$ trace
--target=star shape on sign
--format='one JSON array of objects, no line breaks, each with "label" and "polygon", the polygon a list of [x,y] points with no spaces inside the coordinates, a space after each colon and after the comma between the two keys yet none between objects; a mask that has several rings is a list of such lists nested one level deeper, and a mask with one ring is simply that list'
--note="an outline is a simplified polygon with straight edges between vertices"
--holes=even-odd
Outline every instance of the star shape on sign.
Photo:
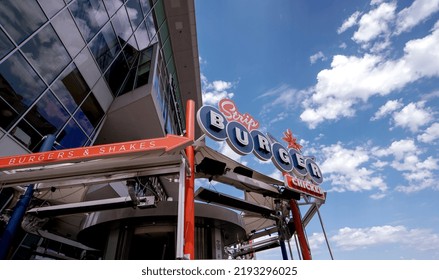
[{"label": "star shape on sign", "polygon": [[288,148],[292,148],[300,151],[302,147],[303,146],[298,143],[297,142],[297,138],[294,137],[291,130],[289,129],[288,128],[286,132],[284,132],[284,135],[286,137],[281,138],[288,143]]}]

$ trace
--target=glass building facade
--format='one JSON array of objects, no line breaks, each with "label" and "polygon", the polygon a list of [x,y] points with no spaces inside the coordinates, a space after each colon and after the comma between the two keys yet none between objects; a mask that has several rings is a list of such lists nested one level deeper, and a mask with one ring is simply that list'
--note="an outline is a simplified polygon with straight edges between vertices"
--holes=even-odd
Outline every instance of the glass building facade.
[{"label": "glass building facade", "polygon": [[[0,5],[0,157],[38,152],[45,137],[50,134],[57,136],[53,149],[67,149],[84,146],[159,137],[169,134],[184,135],[185,119],[184,105],[187,99],[195,100],[197,107],[201,106],[201,88],[199,78],[198,51],[196,41],[194,1],[178,0],[1,0]],[[76,215],[55,217],[44,221],[44,236],[24,227],[15,238],[10,257],[14,259],[55,258],[102,258],[105,250],[97,252],[75,241],[86,213]],[[53,187],[47,191],[35,192],[28,210],[41,205],[56,205],[127,196],[127,186],[125,181],[85,186],[77,189]],[[3,232],[10,216],[25,187],[5,188],[0,181],[0,237]],[[153,173],[150,177],[141,179],[156,182],[147,185],[155,196],[164,189]],[[25,215],[26,224],[34,225],[34,220]],[[87,250],[88,257],[81,255]],[[113,255],[107,258],[117,258]]]},{"label": "glass building facade", "polygon": [[115,99],[144,85],[154,83],[154,89],[159,97],[160,113],[165,121],[162,126],[165,133],[181,134],[184,123],[182,116],[182,103],[179,95],[178,80],[171,84],[169,81],[178,79],[176,73],[164,8],[163,1],[133,0],[30,0],[20,1],[6,0],[0,2],[0,139],[7,137],[28,152],[37,152],[44,136],[55,133],[59,149],[75,147],[93,144],[108,110]]}]

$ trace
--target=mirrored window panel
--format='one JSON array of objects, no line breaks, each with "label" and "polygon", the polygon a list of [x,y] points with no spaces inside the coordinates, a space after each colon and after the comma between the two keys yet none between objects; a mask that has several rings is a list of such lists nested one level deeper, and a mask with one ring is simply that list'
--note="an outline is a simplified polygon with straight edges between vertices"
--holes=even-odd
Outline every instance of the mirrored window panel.
[{"label": "mirrored window panel", "polygon": [[121,45],[124,46],[128,41],[134,48],[138,49],[137,44],[134,39],[134,36],[132,36],[133,32],[128,16],[127,11],[125,8],[121,8],[116,14],[112,20],[112,24],[119,40]]},{"label": "mirrored window panel", "polygon": [[1,64],[0,65],[0,94],[9,104],[13,106],[16,111],[20,113],[24,112],[36,99],[43,91],[46,87],[35,71],[31,67],[19,52],[17,51]]},{"label": "mirrored window panel", "polygon": [[12,50],[14,46],[10,40],[8,38],[4,32],[0,29],[0,59],[2,58]]},{"label": "mirrored window panel", "polygon": [[144,17],[143,14],[142,9],[140,5],[139,0],[129,0],[126,5],[127,12],[134,30],[137,28],[142,21]]},{"label": "mirrored window panel", "polygon": [[8,1],[2,0],[0,3],[0,23],[17,44],[19,44],[25,39],[34,31],[44,24],[47,19],[36,0],[18,1]]},{"label": "mirrored window panel", "polygon": [[76,27],[70,12],[66,9],[56,16],[52,21],[53,26],[64,45],[67,49],[71,56],[71,57],[75,57],[81,50],[85,46],[85,42],[81,35],[79,31]]},{"label": "mirrored window panel", "polygon": [[65,6],[65,4],[63,0],[38,0],[39,3],[48,17],[50,18],[54,15]]},{"label": "mirrored window panel", "polygon": [[105,77],[110,88],[114,96],[117,96],[118,92],[126,78],[129,70],[128,65],[126,61],[123,53],[120,53],[107,72],[106,71]]},{"label": "mirrored window panel", "polygon": [[13,124],[18,117],[18,113],[5,101],[0,97],[0,127],[7,131]]},{"label": "mirrored window panel", "polygon": [[[111,17],[123,4],[124,0],[105,0],[104,3],[108,13],[110,16]],[[146,0],[147,3],[150,0]]]},{"label": "mirrored window panel", "polygon": [[135,37],[139,46],[139,50],[143,50],[149,46],[150,45],[150,41],[147,29],[145,22],[138,27],[138,28],[135,33]]},{"label": "mirrored window panel", "polygon": [[49,85],[69,63],[71,59],[67,51],[64,47],[51,25],[49,24],[28,41],[22,48],[22,50],[31,63],[40,73],[46,81]]},{"label": "mirrored window panel", "polygon": [[111,25],[109,23],[93,40],[90,44],[90,48],[102,72],[104,72],[120,51],[121,49],[117,39],[115,35]]},{"label": "mirrored window panel", "polygon": [[20,142],[31,151],[36,152],[38,151],[38,148],[41,144],[43,140],[43,135],[42,135],[25,120],[21,120],[11,131],[10,134],[16,139]]},{"label": "mirrored window panel", "polygon": [[79,104],[81,104],[90,91],[90,90],[87,84],[77,68],[73,63],[65,70],[57,81],[51,87],[53,91],[58,98],[62,103],[69,111],[71,114],[75,111]]},{"label": "mirrored window panel", "polygon": [[83,146],[86,142],[88,139],[87,137],[80,127],[75,121],[74,119],[71,119],[67,124],[60,134],[58,135],[57,140],[60,144],[62,149],[72,148],[77,147]]},{"label": "mirrored window panel", "polygon": [[54,134],[61,129],[64,124],[70,116],[60,103],[50,91],[47,91],[38,101],[34,107],[25,115],[25,120],[31,125],[42,135]]},{"label": "mirrored window panel", "polygon": [[98,0],[77,0],[70,5],[70,9],[81,32],[87,42],[91,39],[108,20],[108,16],[102,1]]},{"label": "mirrored window panel", "polygon": [[89,135],[91,135],[93,131],[98,125],[104,115],[104,112],[101,107],[97,100],[92,93],[91,93],[81,106],[80,108],[74,116],[85,132]]},{"label": "mirrored window panel", "polygon": [[137,74],[137,83],[136,87],[139,87],[144,85],[148,83],[149,81],[149,77],[151,65],[152,53],[152,47],[147,49],[141,52],[141,53]]}]

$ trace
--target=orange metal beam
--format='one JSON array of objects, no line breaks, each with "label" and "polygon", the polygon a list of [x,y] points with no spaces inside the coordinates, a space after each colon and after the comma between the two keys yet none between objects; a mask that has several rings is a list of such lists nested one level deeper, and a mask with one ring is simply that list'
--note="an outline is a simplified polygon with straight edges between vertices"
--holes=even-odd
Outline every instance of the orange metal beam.
[{"label": "orange metal beam", "polygon": [[[187,258],[191,259],[195,259],[195,205],[194,201],[195,169],[194,146],[189,146],[185,148],[185,149],[190,169],[190,175],[185,177],[185,201],[184,234],[184,254]],[[188,100],[186,107],[186,137],[194,142],[195,132],[195,102],[192,100]]]},{"label": "orange metal beam", "polygon": [[311,254],[306,238],[302,223],[302,221],[299,208],[296,201],[293,198],[290,202],[291,212],[292,212],[293,220],[298,237],[303,259],[306,260],[310,260],[312,259]]}]

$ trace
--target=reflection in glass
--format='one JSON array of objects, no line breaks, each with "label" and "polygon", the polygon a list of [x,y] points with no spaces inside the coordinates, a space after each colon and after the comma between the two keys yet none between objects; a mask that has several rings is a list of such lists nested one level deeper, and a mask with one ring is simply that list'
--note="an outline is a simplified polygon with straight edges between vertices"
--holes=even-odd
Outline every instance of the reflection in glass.
[{"label": "reflection in glass", "polygon": [[90,44],[90,49],[103,73],[116,56],[120,50],[120,47],[116,37],[110,24],[108,24],[102,31],[102,32],[98,34]]},{"label": "reflection in glass", "polygon": [[93,94],[91,93],[74,116],[75,118],[87,134],[90,135],[97,126],[101,120],[104,115],[102,108]]},{"label": "reflection in glass", "polygon": [[126,5],[127,12],[134,30],[136,29],[139,24],[140,24],[144,17],[143,14],[142,9],[140,5],[138,0],[129,0]]},{"label": "reflection in glass", "polygon": [[142,50],[141,57],[139,63],[137,75],[137,82],[136,87],[139,87],[148,83],[149,76],[151,64],[152,54],[152,48],[150,48],[143,51]]},{"label": "reflection in glass", "polygon": [[[130,37],[133,33],[128,17],[127,13],[125,8],[121,8],[123,9],[120,9],[112,20],[112,23],[117,36],[119,38],[120,42],[121,45],[124,46],[126,42],[129,42],[133,47],[137,49],[138,48],[135,41],[132,36],[130,41]],[[133,42],[134,40],[134,46],[133,44],[132,40]]]},{"label": "reflection in glass", "polygon": [[34,31],[40,27],[47,19],[37,2],[35,0],[21,1],[6,1],[2,0],[0,3],[0,23],[17,44],[19,44],[29,35]]},{"label": "reflection in glass", "polygon": [[148,13],[149,13],[151,9],[151,5],[150,5],[149,1],[140,1],[140,3],[142,7],[144,14],[144,15],[148,15]]},{"label": "reflection in glass", "polygon": [[37,75],[36,73],[25,60],[21,54],[17,51],[0,65],[0,95],[20,113],[24,111],[43,91],[45,89],[45,85]]},{"label": "reflection in glass", "polygon": [[39,32],[21,48],[31,63],[40,73],[47,82],[47,83],[51,83],[55,78],[65,67],[71,60],[69,55],[54,31],[50,24]]},{"label": "reflection in glass", "polygon": [[150,45],[154,44],[158,42],[158,38],[156,28],[154,22],[153,16],[152,13],[150,13],[147,18],[146,21],[148,32],[151,39]]},{"label": "reflection in glass", "polygon": [[14,48],[12,47],[14,47],[12,43],[7,37],[5,33],[0,29],[0,59],[2,58]]},{"label": "reflection in glass", "polygon": [[123,53],[120,53],[107,72],[106,71],[105,77],[110,88],[114,96],[117,96],[118,92],[126,77],[129,69],[126,61],[125,60]]},{"label": "reflection in glass", "polygon": [[79,104],[81,104],[84,99],[90,91],[90,89],[79,71],[73,63],[72,65],[68,67],[57,81],[52,85],[52,89],[56,95],[61,101],[66,108],[72,113],[75,111]]},{"label": "reflection in glass", "polygon": [[68,10],[64,10],[53,19],[52,20],[52,24],[58,35],[64,44],[71,56],[71,57],[75,57],[80,51],[84,47],[85,43],[79,31],[76,27],[72,17]]},{"label": "reflection in glass", "polygon": [[48,17],[50,18],[58,12],[61,8],[65,6],[65,4],[63,0],[38,0],[41,6]]},{"label": "reflection in glass", "polygon": [[79,147],[84,145],[88,138],[87,137],[73,118],[67,124],[60,135],[57,138],[57,140],[60,144],[63,149],[70,148]]},{"label": "reflection in glass", "polygon": [[95,35],[98,31],[108,20],[108,16],[102,1],[98,0],[78,0],[73,3],[69,6],[73,15],[82,34],[87,42]]},{"label": "reflection in glass", "polygon": [[142,23],[136,31],[135,34],[135,36],[139,46],[139,50],[142,50],[146,48],[150,45],[150,41],[146,25],[145,23]]},{"label": "reflection in glass", "polygon": [[[121,7],[124,1],[122,0],[105,0],[104,3],[106,7],[108,13],[110,17]],[[148,1],[149,0],[145,1],[148,2]]]},{"label": "reflection in glass", "polygon": [[13,136],[26,147],[30,150],[33,151],[37,151],[38,146],[42,143],[43,137],[43,135],[42,135],[24,120],[21,120],[12,130],[10,133]]},{"label": "reflection in glass", "polygon": [[50,91],[47,91],[43,96],[29,112],[25,116],[25,120],[30,124],[42,135],[54,134],[61,128],[69,117],[69,115]]},{"label": "reflection in glass", "polygon": [[17,118],[18,116],[17,112],[8,104],[1,98],[0,99],[0,125],[4,130],[8,130]]}]

